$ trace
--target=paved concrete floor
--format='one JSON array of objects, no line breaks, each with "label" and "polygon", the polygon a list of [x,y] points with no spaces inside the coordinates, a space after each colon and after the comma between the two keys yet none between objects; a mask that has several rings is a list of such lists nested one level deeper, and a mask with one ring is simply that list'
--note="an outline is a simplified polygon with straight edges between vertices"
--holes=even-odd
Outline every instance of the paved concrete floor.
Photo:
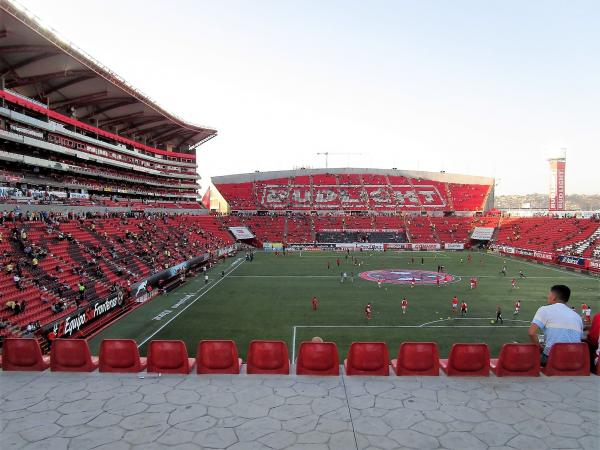
[{"label": "paved concrete floor", "polygon": [[36,373],[0,373],[0,449],[156,449],[165,448],[188,449],[214,448],[241,449],[391,449],[404,448],[487,449],[600,448],[600,377],[556,378],[478,378],[474,379],[439,377],[338,377],[322,378],[287,376],[215,376],[139,375]]}]

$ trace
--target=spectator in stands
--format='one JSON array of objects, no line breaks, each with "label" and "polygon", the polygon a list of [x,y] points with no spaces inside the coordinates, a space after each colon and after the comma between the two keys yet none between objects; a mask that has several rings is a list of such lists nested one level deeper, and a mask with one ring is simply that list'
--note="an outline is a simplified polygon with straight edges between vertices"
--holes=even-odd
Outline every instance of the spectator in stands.
[{"label": "spectator in stands", "polygon": [[23,288],[21,278],[18,273],[13,276],[13,280],[15,284],[15,285],[19,290],[23,290]]},{"label": "spectator in stands", "polygon": [[591,368],[593,372],[598,363],[598,355],[600,340],[600,313],[596,313],[593,318],[589,327],[588,333],[586,339],[590,352],[591,364]]},{"label": "spectator in stands", "polygon": [[63,311],[66,305],[65,304],[62,300],[50,306],[52,312],[57,313],[59,313]]},{"label": "spectator in stands", "polygon": [[572,343],[581,342],[583,335],[583,324],[580,316],[567,305],[569,300],[571,291],[566,285],[555,285],[551,287],[547,300],[548,305],[540,307],[533,318],[532,323],[528,331],[529,336],[532,342],[540,345],[538,337],[538,331],[542,331],[545,335],[545,345],[542,350],[541,361],[544,367],[552,347],[555,343]]},{"label": "spectator in stands", "polygon": [[16,314],[17,303],[15,301],[11,300],[12,301],[7,301],[5,304],[6,308],[10,310],[13,314]]}]

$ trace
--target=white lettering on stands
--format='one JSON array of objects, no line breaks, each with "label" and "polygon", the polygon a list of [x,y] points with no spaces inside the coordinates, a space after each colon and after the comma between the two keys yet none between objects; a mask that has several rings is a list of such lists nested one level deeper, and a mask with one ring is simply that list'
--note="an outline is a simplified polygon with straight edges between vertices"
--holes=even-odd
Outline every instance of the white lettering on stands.
[{"label": "white lettering on stands", "polygon": [[94,306],[94,313],[93,317],[97,317],[109,311],[117,306],[117,299],[116,297],[112,299],[110,299],[102,303],[96,303]]},{"label": "white lettering on stands", "polygon": [[86,316],[84,313],[72,318],[71,317],[65,318],[65,335],[71,335],[75,330],[79,330],[82,325],[86,322]]}]

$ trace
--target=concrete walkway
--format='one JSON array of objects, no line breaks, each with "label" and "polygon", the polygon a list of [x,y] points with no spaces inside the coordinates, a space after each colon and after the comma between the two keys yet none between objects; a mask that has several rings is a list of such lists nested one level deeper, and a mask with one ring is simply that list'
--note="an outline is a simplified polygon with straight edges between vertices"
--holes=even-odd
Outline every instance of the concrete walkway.
[{"label": "concrete walkway", "polygon": [[581,448],[598,450],[600,439],[600,377],[556,378],[478,378],[474,379],[439,377],[336,377],[322,378],[287,376],[216,376],[138,375],[38,373],[6,373],[0,373],[0,449],[155,449],[166,448],[189,449],[214,448],[241,449],[390,449],[405,448],[428,449],[511,449]]}]

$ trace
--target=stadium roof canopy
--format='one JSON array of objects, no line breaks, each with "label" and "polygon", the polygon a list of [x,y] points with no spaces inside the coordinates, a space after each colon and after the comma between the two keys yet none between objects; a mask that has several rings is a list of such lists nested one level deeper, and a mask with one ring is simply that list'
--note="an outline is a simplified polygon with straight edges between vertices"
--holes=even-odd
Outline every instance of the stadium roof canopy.
[{"label": "stadium roof canopy", "polygon": [[25,10],[6,0],[0,0],[0,73],[4,88],[38,101],[51,109],[113,133],[137,140],[145,144],[164,149],[168,147],[182,151],[206,141],[216,135],[216,130],[207,127],[191,124],[170,113],[97,61],[60,37],[54,31],[42,26],[38,19]]}]

